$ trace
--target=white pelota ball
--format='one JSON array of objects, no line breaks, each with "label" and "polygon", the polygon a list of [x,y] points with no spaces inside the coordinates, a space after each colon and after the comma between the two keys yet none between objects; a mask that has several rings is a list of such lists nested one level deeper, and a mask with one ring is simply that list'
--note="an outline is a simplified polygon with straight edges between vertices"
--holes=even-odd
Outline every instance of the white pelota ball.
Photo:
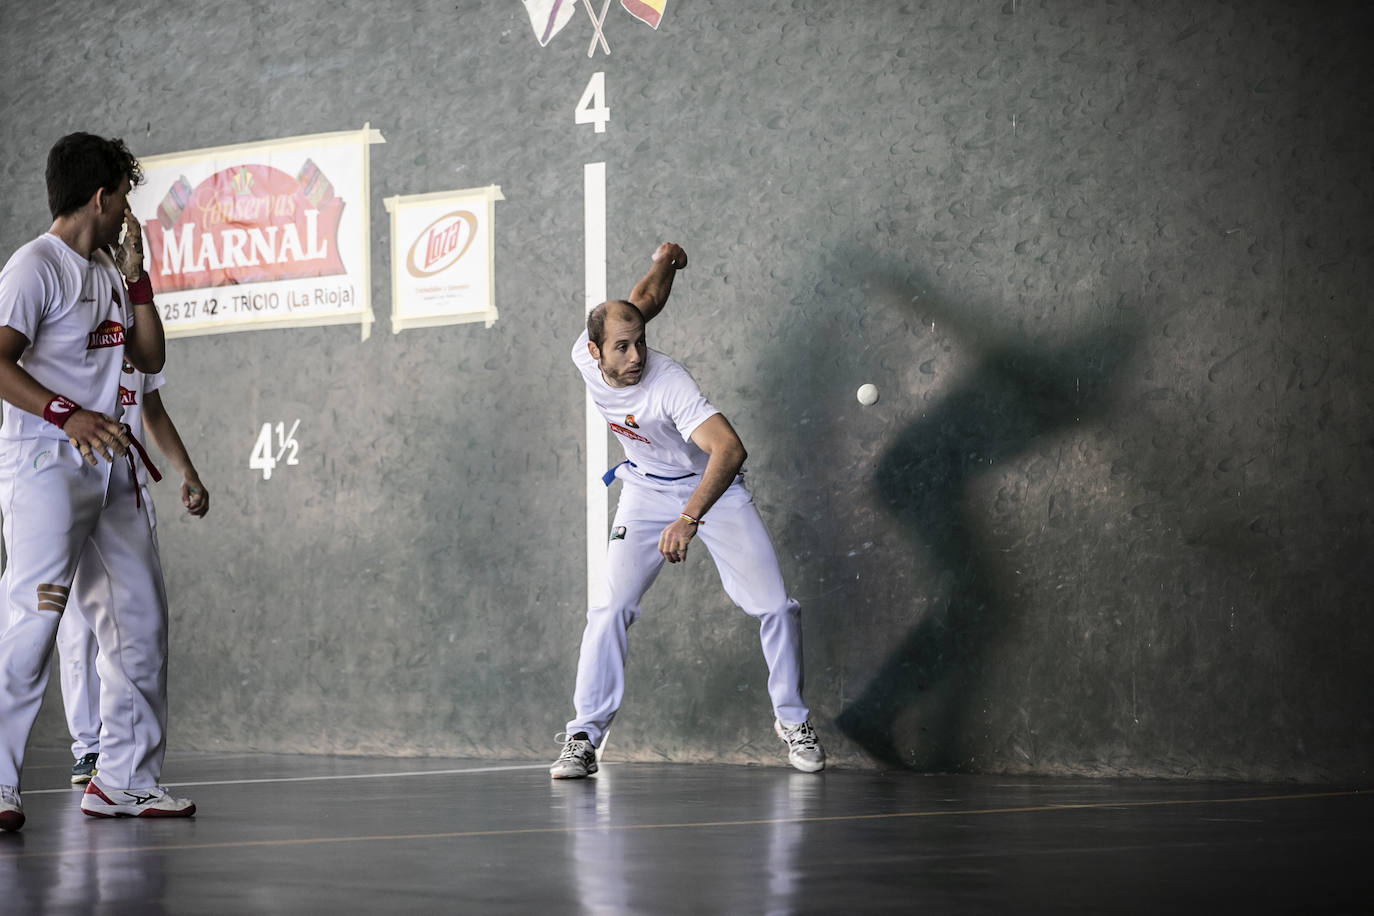
[{"label": "white pelota ball", "polygon": [[879,398],[879,392],[875,385],[869,383],[861,386],[857,392],[857,398],[860,403],[865,406],[869,406],[877,402]]}]

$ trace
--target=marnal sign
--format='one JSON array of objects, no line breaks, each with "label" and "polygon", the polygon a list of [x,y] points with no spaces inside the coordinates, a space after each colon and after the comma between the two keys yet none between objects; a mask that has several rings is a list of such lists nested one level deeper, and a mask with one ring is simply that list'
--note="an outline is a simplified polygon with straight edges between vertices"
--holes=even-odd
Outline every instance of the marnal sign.
[{"label": "marnal sign", "polygon": [[429,277],[441,272],[456,263],[468,250],[476,237],[477,217],[467,210],[457,210],[439,217],[421,231],[409,249],[406,260],[406,269],[411,276],[417,278]]},{"label": "marnal sign", "polygon": [[172,185],[157,210],[157,219],[145,222],[143,230],[152,266],[150,274],[155,291],[162,292],[346,274],[338,249],[338,233],[344,202],[309,158],[295,177],[268,165],[246,164],[218,171],[193,188],[183,176]]}]

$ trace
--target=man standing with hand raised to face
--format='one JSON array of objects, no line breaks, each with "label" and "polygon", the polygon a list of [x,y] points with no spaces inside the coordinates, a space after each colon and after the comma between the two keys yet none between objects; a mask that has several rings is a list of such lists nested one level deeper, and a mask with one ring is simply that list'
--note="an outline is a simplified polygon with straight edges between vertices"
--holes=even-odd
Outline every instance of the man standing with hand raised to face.
[{"label": "man standing with hand raised to face", "polygon": [[[0,829],[18,830],[25,821],[19,790],[24,752],[47,682],[49,657],[61,615],[66,609],[78,561],[95,564],[110,584],[109,601],[88,617],[102,657],[100,772],[82,797],[82,811],[95,816],[190,816],[196,808],[189,800],[174,798],[157,785],[165,752],[167,608],[156,548],[138,489],[134,460],[147,460],[121,421],[119,385],[123,360],[149,374],[162,370],[166,345],[142,259],[136,222],[128,217],[127,194],[143,177],[137,162],[122,142],[77,132],[60,139],[48,155],[46,177],[52,224],[47,232],[18,250],[0,272],[0,397],[5,401],[0,437],[0,503],[7,560],[0,611],[8,625],[0,637]],[[122,276],[105,249],[118,242],[128,219]]]},{"label": "man standing with hand raised to face", "polygon": [[596,751],[623,699],[627,630],[640,614],[640,601],[666,562],[682,562],[693,540],[699,538],[715,560],[724,588],[734,602],[758,621],[777,733],[788,747],[789,760],[795,768],[812,773],[823,768],[825,758],[802,697],[802,651],[799,604],[786,595],[775,551],[740,474],[747,451],[726,418],[706,401],[687,370],[664,354],[646,347],[645,326],[666,306],[675,273],[687,265],[687,254],[674,243],[664,243],[654,252],[653,265],[625,300],[611,300],[595,307],[571,353],[596,406],[620,440],[627,459],[606,475],[624,482],[608,546],[605,602],[589,609],[581,647],[574,698],[575,716],[566,726],[569,739],[549,772],[553,778],[581,778],[597,772]]}]

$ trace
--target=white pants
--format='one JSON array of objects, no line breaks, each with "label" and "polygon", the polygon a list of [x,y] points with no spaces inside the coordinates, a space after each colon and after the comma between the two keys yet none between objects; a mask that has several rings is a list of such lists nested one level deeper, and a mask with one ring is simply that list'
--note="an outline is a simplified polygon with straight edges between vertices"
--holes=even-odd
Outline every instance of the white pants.
[{"label": "white pants", "polygon": [[[90,753],[98,753],[101,722],[99,707],[100,679],[96,669],[97,647],[95,636],[87,619],[94,619],[97,605],[108,606],[111,600],[111,587],[108,579],[100,574],[95,565],[82,563],[78,565],[67,610],[61,615],[56,638],[58,653],[59,677],[66,721],[73,741],[71,747],[74,758],[78,759]],[[153,504],[145,485],[139,490],[148,516],[156,548],[156,519]]]},{"label": "white pants", "polygon": [[109,583],[109,602],[91,609],[87,620],[97,640],[101,729],[99,769],[103,780],[112,786],[142,788],[158,783],[165,751],[167,606],[160,565],[147,513],[139,504],[138,487],[124,458],[90,467],[66,440],[0,440],[0,504],[8,564],[3,580],[8,626],[0,637],[0,784],[19,785],[26,745],[48,680],[48,662],[65,602],[65,590],[72,586],[79,561]]},{"label": "white pants", "polygon": [[[665,561],[657,548],[662,529],[677,519],[700,477],[673,482],[648,480],[622,464],[618,475],[624,482],[607,551],[607,579],[604,603],[589,609],[582,641],[574,695],[575,717],[565,726],[568,734],[586,732],[594,745],[599,745],[623,699],[628,629],[640,615],[640,600],[654,582]],[[769,674],[768,689],[776,718],[793,725],[809,719],[809,712],[802,698],[803,670],[799,603],[786,595],[776,554],[750,495],[738,478],[708,512],[693,541],[703,543],[715,562],[725,591],[740,608],[760,621],[760,639]]]}]

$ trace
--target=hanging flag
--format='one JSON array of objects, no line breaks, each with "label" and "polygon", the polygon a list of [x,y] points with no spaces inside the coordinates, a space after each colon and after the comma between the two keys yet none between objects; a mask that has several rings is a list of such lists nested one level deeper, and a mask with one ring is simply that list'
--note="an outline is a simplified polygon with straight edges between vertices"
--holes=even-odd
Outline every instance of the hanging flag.
[{"label": "hanging flag", "polygon": [[636,18],[657,29],[661,21],[667,0],[621,0],[621,4],[624,9]]},{"label": "hanging flag", "polygon": [[553,37],[566,26],[573,16],[576,0],[522,0],[530,19],[535,35],[541,46],[546,46]]}]

